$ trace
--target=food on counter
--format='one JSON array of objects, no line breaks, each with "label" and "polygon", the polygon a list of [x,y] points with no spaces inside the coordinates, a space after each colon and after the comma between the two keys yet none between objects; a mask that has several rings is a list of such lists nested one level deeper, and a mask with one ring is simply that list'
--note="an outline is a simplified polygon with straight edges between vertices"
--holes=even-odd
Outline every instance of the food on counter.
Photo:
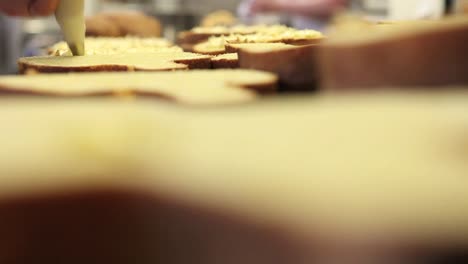
[{"label": "food on counter", "polygon": [[322,79],[322,85],[324,89],[362,89],[394,86],[398,87],[413,86],[437,86],[455,84],[468,84],[468,50],[466,46],[468,42],[468,17],[453,17],[435,21],[408,21],[395,23],[375,25],[360,23],[341,24],[327,34],[327,40],[322,46],[319,53],[319,67]]},{"label": "food on counter", "polygon": [[238,50],[239,68],[253,69],[271,72],[277,74],[280,80],[280,86],[282,91],[316,91],[319,76],[316,69],[318,45],[307,45],[303,46],[264,44],[249,44],[251,45],[237,46]]},{"label": "food on counter", "polygon": [[231,69],[239,68],[239,64],[238,55],[237,53],[227,53],[225,54],[219,55],[212,58],[212,66],[214,69],[233,68]]},{"label": "food on counter", "polygon": [[255,92],[262,93],[274,92],[277,85],[277,77],[269,73],[250,70],[211,70],[209,71],[188,71],[153,73],[96,73],[35,75],[27,76],[12,76],[0,78],[0,94],[7,95],[35,95],[55,97],[82,97],[105,96],[141,96],[156,97],[186,104],[202,104],[221,105],[231,103],[247,102],[255,99]]},{"label": "food on counter", "polygon": [[207,69],[211,68],[211,56],[175,51],[177,52],[157,52],[112,54],[74,57],[70,56],[57,56],[25,57],[18,60],[19,70],[21,74],[40,73],[69,72],[85,72],[108,71],[164,71],[175,70],[198,69]]},{"label": "food on counter", "polygon": [[213,37],[206,41],[193,46],[193,52],[204,54],[209,54],[213,55],[227,53],[226,45],[233,44],[256,43],[280,43],[295,45],[304,45],[317,44],[322,41],[323,36],[320,32],[313,30],[298,30],[290,28],[277,26],[278,27],[272,27],[268,29],[262,30],[254,34],[232,34],[227,36]]},{"label": "food on counter", "polygon": [[194,262],[208,264],[230,263],[257,264],[314,263],[317,259],[332,257],[340,263],[348,263],[355,257],[393,256],[398,260],[390,263],[428,263],[424,261],[458,256],[456,263],[465,263],[468,246],[468,177],[467,132],[468,94],[459,92],[443,94],[389,94],[310,98],[302,96],[285,101],[270,101],[249,106],[218,109],[188,109],[157,104],[97,101],[0,100],[0,120],[7,125],[0,138],[0,246],[1,263],[18,264],[55,263],[59,260],[69,260],[73,263],[101,264],[105,263],[122,264],[149,263],[185,264]]},{"label": "food on counter", "polygon": [[[224,45],[227,43],[236,43],[281,42],[293,44],[308,44],[319,41],[324,37],[320,32],[312,30],[299,30],[281,25],[264,26],[266,25],[248,26],[239,25],[232,27],[214,27],[202,28],[204,27],[195,28],[190,31],[181,32],[178,37],[178,43],[185,51],[193,51],[195,46],[200,44],[199,48],[203,48],[203,45],[207,46],[208,50],[207,52],[216,53],[222,53]],[[214,49],[214,51],[209,50]]]},{"label": "food on counter", "polygon": [[181,46],[186,45],[190,45],[192,46],[199,43],[203,42],[207,40],[211,37],[218,36],[225,36],[233,34],[252,34],[256,32],[260,29],[267,27],[262,25],[260,26],[252,26],[238,25],[231,27],[224,26],[208,27],[196,27],[188,31],[184,31],[179,33],[177,43],[181,45]]},{"label": "food on counter", "polygon": [[201,23],[200,26],[203,27],[208,27],[227,26],[234,26],[238,22],[237,18],[232,12],[225,10],[219,10],[209,14],[203,18]]},{"label": "food on counter", "polygon": [[[175,46],[168,40],[161,38],[151,38],[129,37],[116,38],[100,37],[96,38],[94,37],[87,37],[85,41],[86,55],[103,55],[114,54],[131,53],[154,52],[172,52],[183,51],[180,47]],[[52,46],[49,50],[49,55],[60,56],[70,56],[71,54],[67,43],[62,41]]]},{"label": "food on counter", "polygon": [[87,36],[102,37],[123,37],[127,36],[150,37],[160,37],[162,34],[162,27],[160,22],[155,18],[144,14],[144,13],[132,11],[127,11],[125,12],[115,12],[101,13],[91,17],[87,18],[86,23],[87,28],[86,33]]}]

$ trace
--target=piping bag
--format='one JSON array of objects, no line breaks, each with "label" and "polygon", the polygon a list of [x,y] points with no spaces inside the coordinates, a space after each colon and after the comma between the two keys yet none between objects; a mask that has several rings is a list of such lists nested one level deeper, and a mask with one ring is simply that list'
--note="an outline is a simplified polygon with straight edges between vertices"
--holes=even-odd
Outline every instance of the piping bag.
[{"label": "piping bag", "polygon": [[84,4],[84,0],[61,0],[55,13],[56,19],[62,30],[64,38],[68,45],[73,56],[81,56],[85,55],[85,45],[84,45],[86,26],[85,27]]}]

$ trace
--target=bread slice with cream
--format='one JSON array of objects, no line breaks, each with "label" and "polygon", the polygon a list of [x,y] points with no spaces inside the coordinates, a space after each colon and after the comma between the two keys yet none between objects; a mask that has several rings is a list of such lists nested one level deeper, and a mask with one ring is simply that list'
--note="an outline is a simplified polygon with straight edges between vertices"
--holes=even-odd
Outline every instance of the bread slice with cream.
[{"label": "bread slice with cream", "polygon": [[61,57],[53,56],[31,57],[20,58],[18,62],[19,66],[19,72],[24,74],[35,73],[91,72],[104,71],[165,71],[195,69],[207,69],[211,68],[211,56],[175,51],[177,52],[153,52],[137,53],[107,54],[87,56],[65,56]]},{"label": "bread slice with cream", "polygon": [[275,91],[277,84],[277,77],[269,73],[245,70],[232,70],[188,71],[153,73],[92,73],[70,74],[58,74],[0,77],[0,94],[5,95],[29,96],[28,95],[71,98],[103,96],[116,97],[130,97],[134,96],[141,97],[156,97],[186,104],[205,104],[218,105],[252,101],[257,93],[270,93]]},{"label": "bread slice with cream", "polygon": [[[290,28],[280,29],[281,30],[272,29],[261,31],[257,33],[248,35],[234,34],[229,35],[229,36],[213,37],[206,41],[193,46],[193,52],[197,53],[214,55],[233,52],[232,45],[241,44],[245,44],[272,43],[296,45],[296,46],[305,45],[317,44],[321,42],[324,36],[319,32],[312,30],[298,30]],[[228,48],[231,44],[231,49]]]},{"label": "bread slice with cream", "polygon": [[195,28],[191,31],[183,32],[179,34],[178,44],[186,51],[193,51],[205,54],[219,54],[226,53],[224,49],[226,44],[251,43],[265,43],[280,42],[289,44],[302,45],[310,44],[318,42],[324,37],[320,32],[312,30],[299,30],[281,25],[273,25],[269,26],[263,25],[245,26],[223,27],[201,28]]},{"label": "bread slice with cream", "polygon": [[[160,38],[151,38],[129,37],[114,38],[106,37],[88,37],[85,39],[86,55],[101,55],[114,54],[131,53],[154,52],[173,52],[182,51],[182,49],[176,46],[168,40]],[[59,42],[50,47],[48,51],[49,55],[58,56],[70,56],[71,54],[68,46],[66,42]]]}]

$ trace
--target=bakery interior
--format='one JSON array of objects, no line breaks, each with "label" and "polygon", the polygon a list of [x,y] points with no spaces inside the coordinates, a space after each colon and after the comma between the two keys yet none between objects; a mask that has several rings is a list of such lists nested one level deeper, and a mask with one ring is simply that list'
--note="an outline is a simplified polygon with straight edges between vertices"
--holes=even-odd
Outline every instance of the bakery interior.
[{"label": "bakery interior", "polygon": [[[0,1],[0,185],[0,264],[160,264],[332,264],[423,264],[468,263],[468,0],[72,0]],[[45,16],[31,15],[35,4],[53,3]],[[24,5],[28,8],[14,14],[9,7]]]}]

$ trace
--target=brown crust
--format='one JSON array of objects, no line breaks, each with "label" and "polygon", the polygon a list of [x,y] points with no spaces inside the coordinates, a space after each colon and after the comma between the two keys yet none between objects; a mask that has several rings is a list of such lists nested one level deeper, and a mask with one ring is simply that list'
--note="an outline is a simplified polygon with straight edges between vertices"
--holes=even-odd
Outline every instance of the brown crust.
[{"label": "brown crust", "polygon": [[323,38],[318,38],[314,39],[285,39],[281,41],[281,42],[286,44],[298,46],[315,45],[320,44],[323,42]]},{"label": "brown crust", "polygon": [[284,48],[263,52],[253,52],[246,49],[240,49],[238,53],[239,55],[239,68],[261,70],[271,72],[278,75],[283,88],[288,91],[297,90],[315,90],[317,81],[317,74],[315,70],[316,56],[318,45],[311,45],[307,46],[303,46]]},{"label": "brown crust", "polygon": [[207,58],[209,59],[198,60],[186,59],[174,60],[175,63],[187,65],[188,69],[210,69],[211,67],[211,58]]},{"label": "brown crust", "polygon": [[25,63],[26,62],[19,62],[19,74],[29,75],[30,72],[39,73],[60,73],[83,72],[118,72],[133,71],[131,67],[120,65],[105,65],[93,66],[71,67],[60,67],[41,65],[37,65]]},{"label": "brown crust", "polygon": [[215,69],[235,69],[239,68],[239,64],[238,60],[218,60],[212,62],[212,68]]},{"label": "brown crust", "polygon": [[197,33],[190,31],[180,32],[177,38],[177,44],[183,48],[185,51],[185,47],[192,47],[197,44],[207,41],[210,37],[217,37],[229,35],[230,33],[226,32],[226,33],[217,34],[207,33]]},{"label": "brown crust", "polygon": [[320,86],[325,89],[363,89],[387,86],[423,86],[456,85],[468,84],[468,54],[466,46],[468,42],[468,26],[439,31],[423,32],[405,36],[396,36],[395,38],[361,44],[340,45],[324,44],[321,48],[319,54],[319,69],[323,79]]},{"label": "brown crust", "polygon": [[276,93],[278,90],[278,83],[274,82],[270,83],[262,83],[246,85],[242,85],[241,87],[246,89],[249,90],[254,91],[259,94],[263,95],[267,95]]},{"label": "brown crust", "polygon": [[234,69],[239,68],[239,60],[237,59],[224,59],[226,58],[219,59],[213,58],[212,61],[212,68],[215,69]]},{"label": "brown crust", "polygon": [[225,48],[225,52],[228,53],[238,53],[240,49],[239,47],[234,44],[229,43],[227,44],[226,44]]},{"label": "brown crust", "polygon": [[0,230],[2,234],[0,257],[3,263],[18,264],[47,263],[58,263],[56,259],[67,259],[70,264],[84,263],[91,264],[111,263],[116,264],[134,264],[136,259],[141,263],[187,264],[196,259],[197,263],[218,264],[220,258],[229,263],[240,263],[251,264],[265,263],[278,264],[290,262],[297,263],[305,259],[312,260],[313,253],[309,247],[312,242],[292,232],[282,225],[269,223],[260,223],[228,211],[217,210],[209,207],[185,202],[181,199],[165,195],[148,193],[128,188],[104,188],[95,189],[64,190],[42,195],[31,195],[9,199],[3,199],[0,203]]}]

